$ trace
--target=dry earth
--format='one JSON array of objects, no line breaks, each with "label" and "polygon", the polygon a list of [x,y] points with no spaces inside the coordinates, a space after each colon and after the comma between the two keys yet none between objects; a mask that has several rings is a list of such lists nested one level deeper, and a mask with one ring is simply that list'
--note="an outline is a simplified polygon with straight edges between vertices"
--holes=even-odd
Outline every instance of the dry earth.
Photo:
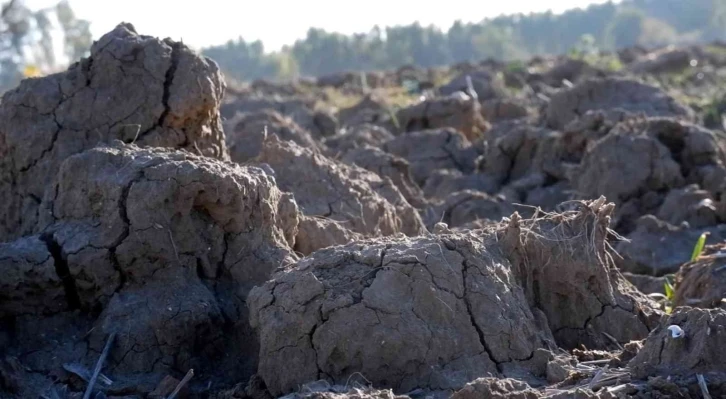
[{"label": "dry earth", "polygon": [[[697,80],[672,79],[675,74],[707,74],[726,66],[726,61],[706,51],[663,50],[634,57],[624,50],[621,71],[606,70],[568,57],[539,57],[517,72],[495,63],[470,64],[443,71],[450,81],[422,93],[402,94],[401,76],[430,76],[434,71],[412,68],[369,74],[374,90],[361,88],[352,72],[304,83],[226,82],[216,63],[171,40],[139,35],[131,24],[121,24],[92,45],[90,55],[60,74],[26,80],[1,98],[0,118],[0,398],[81,398],[86,390],[95,398],[167,398],[179,386],[178,398],[454,398],[458,399],[675,398],[726,397],[726,196],[726,137],[719,126],[706,128],[704,106],[695,106],[688,93],[709,89]],[[705,232],[707,247],[692,260],[694,244]],[[665,282],[674,284],[673,295],[662,297]],[[102,366],[100,378],[90,382],[96,363]],[[340,105],[331,92],[354,102]]]}]

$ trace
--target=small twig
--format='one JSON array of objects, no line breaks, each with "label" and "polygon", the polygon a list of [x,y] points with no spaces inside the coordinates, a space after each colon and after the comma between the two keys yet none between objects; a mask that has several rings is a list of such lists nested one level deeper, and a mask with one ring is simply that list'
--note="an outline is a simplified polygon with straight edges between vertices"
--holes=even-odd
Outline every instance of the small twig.
[{"label": "small twig", "polygon": [[173,238],[170,228],[167,228],[168,233],[172,247],[173,247],[177,262],[181,264],[180,260],[178,250]]},{"label": "small twig", "polygon": [[603,335],[609,339],[613,343],[621,350],[625,350],[624,349],[616,339],[611,335],[605,332],[602,332]]},{"label": "small twig", "polygon": [[346,392],[348,388],[348,387],[353,376],[358,375],[370,385],[372,382],[365,377],[361,372],[353,372],[348,378],[345,385]]},{"label": "small twig", "polygon": [[167,398],[168,399],[174,399],[176,396],[180,391],[188,382],[193,376],[194,374],[194,370],[190,369],[184,377],[179,383],[174,390]]},{"label": "small twig", "polygon": [[593,365],[604,364],[608,363],[613,359],[599,359],[601,360],[596,360],[580,362],[579,364],[588,365]]},{"label": "small twig", "polygon": [[704,378],[702,374],[697,374],[697,376],[698,384],[701,390],[704,399],[711,399],[711,396],[708,390],[708,388]]},{"label": "small twig", "polygon": [[630,381],[629,377],[626,381],[621,380],[622,377],[627,377],[627,374],[621,374],[617,375],[613,375],[606,378],[602,379],[592,387],[593,391],[595,391],[607,386],[615,385],[615,384],[623,382],[629,382]]},{"label": "small twig", "polygon": [[93,388],[102,368],[111,346],[117,333],[113,332],[109,335],[106,344],[99,358],[93,373],[90,380],[86,391],[84,394],[83,399],[90,399]]},{"label": "small twig", "polygon": [[[90,381],[91,375],[90,371],[84,366],[80,364],[76,363],[66,363],[61,366],[67,371],[74,374],[85,381],[87,383]],[[114,382],[102,373],[99,373],[99,381],[105,385],[110,386]]]},{"label": "small twig", "polygon": [[597,372],[590,382],[589,381],[588,388],[592,390],[597,382],[602,378],[604,374],[608,369],[608,365],[607,365]]},{"label": "small twig", "polygon": [[628,384],[622,384],[617,386],[608,388],[606,392],[611,393],[616,393],[625,390],[627,387],[628,389]]}]

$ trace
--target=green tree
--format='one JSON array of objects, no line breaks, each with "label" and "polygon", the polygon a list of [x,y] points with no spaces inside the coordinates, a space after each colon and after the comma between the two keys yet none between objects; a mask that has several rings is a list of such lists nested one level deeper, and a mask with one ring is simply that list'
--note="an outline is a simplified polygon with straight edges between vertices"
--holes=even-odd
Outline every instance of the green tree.
[{"label": "green tree", "polygon": [[672,26],[665,22],[656,18],[646,17],[641,21],[641,30],[640,35],[637,40],[638,44],[648,47],[655,47],[669,44],[678,41],[678,32]]},{"label": "green tree", "polygon": [[610,48],[620,48],[630,46],[636,44],[642,33],[645,16],[643,12],[637,9],[628,8],[618,12],[608,26],[606,30],[606,42]]},{"label": "green tree", "polygon": [[90,22],[76,17],[74,12],[67,0],[63,0],[56,5],[56,14],[64,33],[65,49],[65,53],[72,62],[88,55],[91,46],[93,41],[90,29]]},{"label": "green tree", "polygon": [[[32,76],[55,71],[69,62],[77,59],[85,53],[80,51],[80,47],[88,49],[91,37],[88,22],[77,19],[66,2],[62,2],[55,6],[41,9],[31,10],[22,0],[12,0],[0,3],[0,91],[4,91],[16,85],[25,76]],[[63,32],[64,43],[55,43],[53,32],[56,28]],[[62,60],[57,57],[59,49],[69,60]]]}]

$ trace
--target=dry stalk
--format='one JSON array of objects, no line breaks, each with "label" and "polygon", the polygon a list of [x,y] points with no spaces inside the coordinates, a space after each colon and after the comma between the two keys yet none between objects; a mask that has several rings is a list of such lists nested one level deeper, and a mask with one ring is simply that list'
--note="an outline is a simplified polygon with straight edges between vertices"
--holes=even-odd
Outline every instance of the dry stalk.
[{"label": "dry stalk", "polygon": [[174,399],[176,396],[181,390],[189,381],[193,376],[194,374],[194,370],[190,369],[186,374],[182,380],[178,383],[174,390],[167,398],[168,399]]},{"label": "dry stalk", "polygon": [[90,399],[93,388],[102,368],[111,346],[117,333],[113,332],[109,335],[106,344],[100,356],[90,380],[87,388],[84,394],[83,399]]}]

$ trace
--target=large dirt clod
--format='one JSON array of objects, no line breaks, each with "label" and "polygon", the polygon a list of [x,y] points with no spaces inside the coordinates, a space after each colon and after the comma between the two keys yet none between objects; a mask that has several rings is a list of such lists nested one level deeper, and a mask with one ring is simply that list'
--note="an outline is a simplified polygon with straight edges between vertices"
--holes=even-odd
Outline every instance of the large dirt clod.
[{"label": "large dirt clod", "polygon": [[364,124],[385,125],[391,124],[392,108],[386,103],[386,99],[373,93],[367,95],[358,103],[350,107],[339,110],[337,117],[342,127],[356,126]]},{"label": "large dirt clod", "polygon": [[[714,372],[723,373],[726,368],[726,357],[723,352],[726,345],[726,311],[719,309],[703,309],[686,307],[676,308],[673,314],[662,320],[658,327],[653,330],[646,340],[644,346],[629,364],[632,373],[638,378],[643,378],[656,375],[692,375],[696,373],[703,373]],[[684,334],[679,337],[674,337],[670,326],[678,326]]]},{"label": "large dirt clod", "polygon": [[218,66],[212,61],[199,56],[181,43],[139,35],[131,24],[121,24],[93,44],[89,57],[71,66],[68,71],[37,79],[28,79],[4,95],[0,109],[0,235],[0,241],[11,239],[30,233],[37,219],[37,209],[46,187],[65,158],[93,147],[99,143],[117,139],[145,146],[158,146],[183,149],[222,159],[228,157],[218,111],[225,88]]},{"label": "large dirt clod", "polygon": [[443,228],[438,235],[414,238],[376,239],[318,251],[251,292],[249,301],[251,322],[261,339],[259,373],[274,396],[289,392],[307,381],[326,379],[333,383],[342,383],[355,373],[360,373],[377,387],[392,387],[396,393],[418,388],[435,390],[460,389],[476,378],[526,372],[543,374],[547,360],[534,354],[555,345],[572,348],[582,343],[589,348],[605,348],[613,345],[611,339],[623,343],[646,337],[659,316],[652,303],[632,288],[615,269],[605,242],[613,206],[602,199],[582,204],[578,211],[524,221],[515,213],[511,219],[489,229],[452,233]]},{"label": "large dirt clod", "polygon": [[[278,262],[289,255],[285,249],[290,243],[286,241],[278,211],[284,197],[275,186],[272,178],[257,168],[239,168],[210,159],[177,152],[141,150],[135,147],[117,144],[110,147],[101,147],[70,158],[61,167],[52,189],[48,191],[41,207],[40,228],[59,246],[78,285],[88,287],[90,298],[84,304],[89,307],[104,294],[100,290],[112,290],[124,282],[138,282],[150,277],[159,269],[175,264],[194,269],[200,266],[206,278],[216,278],[227,272],[249,289],[252,281],[264,280]],[[254,253],[267,261],[255,263],[257,268],[249,268],[244,259]]]},{"label": "large dirt clod", "polygon": [[388,153],[376,147],[366,145],[349,151],[342,155],[341,161],[351,165],[356,165],[377,174],[383,178],[389,178],[396,186],[408,202],[413,206],[419,208],[423,207],[426,203],[421,189],[412,179],[410,171],[410,166],[407,161],[397,156]]},{"label": "large dirt clod", "polygon": [[488,193],[494,193],[498,188],[497,182],[490,176],[478,173],[470,174],[466,175],[457,170],[449,169],[442,169],[432,173],[426,181],[423,190],[424,196],[428,199],[436,201],[444,201],[454,193],[461,191],[468,190],[478,191]]},{"label": "large dirt clod", "polygon": [[256,112],[240,114],[235,120],[235,124],[227,134],[230,156],[233,161],[240,163],[245,163],[258,156],[266,136],[273,133],[283,140],[291,140],[304,147],[319,150],[319,146],[309,133],[300,127],[292,120],[273,110],[267,109]]},{"label": "large dirt clod", "polygon": [[482,172],[496,181],[500,185],[507,185],[536,174],[546,175],[553,179],[560,180],[566,177],[565,169],[562,165],[563,161],[567,159],[562,133],[546,129],[530,126],[520,121],[515,121],[496,125],[487,135],[482,144],[484,151],[480,168]]},{"label": "large dirt clod", "polygon": [[[390,179],[382,179],[378,175],[356,166],[351,166],[334,161],[291,142],[283,142],[271,135],[265,143],[262,152],[255,161],[268,164],[274,171],[277,183],[282,190],[293,193],[302,213],[307,217],[326,218],[336,222],[337,226],[366,237],[393,235],[400,232],[414,237],[424,231],[423,223],[417,213]],[[297,249],[307,248],[313,250],[320,248],[313,243],[331,241],[306,234],[299,234],[296,241]],[[321,229],[308,226],[301,229],[310,234]]]},{"label": "large dirt clod", "polygon": [[428,178],[437,170],[446,169],[458,170],[466,174],[473,172],[476,167],[477,151],[465,136],[453,129],[440,129],[436,130],[425,130],[403,134],[383,144],[382,150],[398,156],[408,161],[411,167],[411,173],[414,180],[419,186],[423,186]]},{"label": "large dirt clod", "polygon": [[307,131],[316,139],[320,139],[334,135],[337,130],[337,121],[330,115],[322,111],[314,111],[313,105],[303,99],[294,98],[283,98],[254,95],[249,95],[231,99],[220,107],[220,114],[228,120],[234,120],[238,113],[252,113],[264,110],[273,110],[286,117],[290,118],[299,126]]},{"label": "large dirt clod", "polygon": [[506,260],[469,233],[451,236],[366,242],[318,251],[290,271],[253,290],[250,299],[251,324],[258,328],[261,344],[259,373],[273,394],[286,393],[301,383],[327,377],[342,383],[354,372],[359,372],[376,384],[404,392],[414,388],[455,389],[480,376],[498,373],[498,364],[528,359],[534,350],[545,346],[549,333],[540,331],[511,272],[505,265]]},{"label": "large dirt clod", "polygon": [[681,187],[685,182],[680,166],[671,156],[669,149],[657,139],[645,134],[632,134],[624,132],[612,132],[603,139],[598,141],[584,157],[574,184],[581,196],[588,198],[599,193],[606,196],[620,205],[631,199],[639,197],[651,191],[666,191],[672,188]]},{"label": "large dirt clod", "polygon": [[632,64],[627,68],[634,73],[639,74],[678,73],[689,67],[693,58],[690,52],[686,49],[665,48],[665,49],[647,54],[646,56],[642,57]]},{"label": "large dirt clod", "polygon": [[573,174],[574,185],[581,197],[588,198],[598,195],[605,195],[620,206],[616,225],[622,233],[632,232],[634,221],[644,214],[658,214],[658,209],[663,205],[670,221],[677,223],[684,221],[693,221],[701,225],[712,224],[716,221],[715,206],[703,206],[696,203],[671,215],[673,200],[681,201],[695,189],[687,188],[683,193],[671,192],[669,202],[665,196],[670,190],[681,188],[687,184],[695,184],[714,195],[724,190],[723,179],[726,175],[726,152],[723,145],[715,133],[695,125],[669,118],[649,118],[637,120],[631,120],[618,124],[603,138],[594,143],[584,156],[582,162]]},{"label": "large dirt clod", "polygon": [[627,241],[619,241],[615,247],[622,258],[617,258],[618,267],[622,270],[635,273],[660,276],[677,272],[680,266],[689,261],[695,244],[703,232],[710,233],[707,239],[708,243],[726,240],[726,225],[719,225],[706,228],[691,228],[686,225],[672,225],[651,215],[647,215],[638,219],[634,231],[627,236]]},{"label": "large dirt clod", "polygon": [[490,99],[492,100],[487,100],[482,103],[481,110],[482,114],[486,120],[494,123],[505,120],[524,118],[529,115],[529,111],[526,106],[522,105],[518,101],[510,99]]},{"label": "large dirt clod", "polygon": [[430,206],[424,213],[426,215],[425,222],[430,231],[435,224],[441,222],[445,223],[450,227],[462,227],[473,222],[479,221],[498,222],[504,217],[512,214],[515,211],[511,204],[507,202],[502,198],[489,195],[483,192],[471,190],[464,190],[449,194],[445,200]]},{"label": "large dirt clod", "polygon": [[[265,282],[276,268],[296,260],[286,229],[293,227],[285,218],[298,212],[290,197],[278,191],[273,178],[259,168],[243,168],[228,162],[167,149],[144,149],[117,141],[70,157],[64,161],[40,208],[39,236],[30,236],[0,246],[4,276],[0,278],[1,286],[18,286],[1,306],[3,316],[17,316],[16,322],[0,329],[14,338],[9,351],[29,367],[43,373],[56,373],[63,362],[94,362],[111,331],[118,334],[106,365],[122,381],[140,373],[145,378],[185,372],[190,368],[211,378],[244,379],[254,372],[258,350],[247,323],[246,297],[252,286]],[[31,339],[42,324],[45,338]],[[223,357],[223,353],[235,353],[236,357]],[[35,272],[28,273],[29,262]]]},{"label": "large dirt clod", "polygon": [[598,71],[585,61],[571,58],[566,59],[558,62],[551,68],[545,72],[544,72],[542,77],[544,82],[553,87],[561,87],[564,85],[563,81],[568,81],[571,83],[577,83],[588,77],[598,75]]},{"label": "large dirt clod", "polygon": [[673,301],[673,306],[689,306],[703,308],[724,308],[726,304],[724,300],[726,293],[726,262],[722,257],[726,245],[720,243],[712,246],[707,246],[700,258],[682,265],[676,275],[675,290]]},{"label": "large dirt clod", "polygon": [[489,129],[490,125],[483,117],[480,104],[466,94],[458,93],[445,97],[429,99],[400,110],[396,113],[396,119],[404,132],[414,132],[427,129],[453,128],[459,131],[470,140],[479,137]]},{"label": "large dirt clod", "polygon": [[363,146],[369,145],[375,147],[380,147],[386,142],[393,139],[394,135],[385,128],[380,126],[366,123],[366,124],[344,127],[339,134],[329,137],[324,140],[324,144],[331,149],[331,153],[343,152]]},{"label": "large dirt clod", "polygon": [[604,110],[621,109],[633,113],[643,113],[648,116],[668,116],[693,119],[693,111],[681,104],[658,88],[629,79],[619,78],[588,79],[570,89],[563,90],[552,97],[547,110],[547,123],[549,127],[556,129],[562,129],[572,120],[590,110]]},{"label": "large dirt clod", "polygon": [[699,189],[698,185],[694,184],[680,188],[671,190],[665,197],[655,216],[664,221],[673,225],[678,225],[685,222],[692,228],[703,228],[716,225],[720,221],[713,195],[708,191]]}]

